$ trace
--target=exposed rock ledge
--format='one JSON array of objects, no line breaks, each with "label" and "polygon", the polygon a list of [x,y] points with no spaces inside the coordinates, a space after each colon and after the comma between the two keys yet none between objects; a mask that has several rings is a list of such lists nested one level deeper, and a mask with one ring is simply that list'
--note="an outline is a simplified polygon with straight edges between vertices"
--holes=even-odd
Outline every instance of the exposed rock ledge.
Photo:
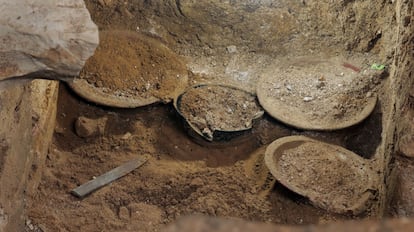
[{"label": "exposed rock ledge", "polygon": [[98,34],[98,27],[93,23],[83,0],[20,0],[16,1],[4,0],[0,0],[0,44],[0,80],[13,77],[30,75],[50,78],[75,76],[79,73],[85,62],[93,53],[99,41]]}]

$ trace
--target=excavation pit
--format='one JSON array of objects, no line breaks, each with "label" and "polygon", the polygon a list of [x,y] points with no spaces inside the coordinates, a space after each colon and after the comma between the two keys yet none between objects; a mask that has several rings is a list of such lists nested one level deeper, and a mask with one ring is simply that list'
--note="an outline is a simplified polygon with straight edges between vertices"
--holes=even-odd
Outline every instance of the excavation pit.
[{"label": "excavation pit", "polygon": [[[235,218],[288,225],[321,224],[354,219],[379,219],[385,216],[412,216],[412,190],[406,187],[412,178],[407,174],[414,164],[409,158],[402,155],[408,148],[398,142],[400,137],[407,137],[410,133],[412,107],[407,102],[413,80],[411,71],[412,59],[412,4],[401,1],[352,1],[338,2],[316,1],[168,1],[98,1],[86,0],[86,4],[101,33],[114,30],[150,38],[168,48],[183,65],[178,71],[188,78],[175,87],[161,95],[153,94],[158,100],[131,106],[107,104],[81,98],[64,83],[60,83],[58,100],[54,99],[53,91],[40,91],[48,101],[48,114],[28,116],[32,103],[24,93],[31,87],[20,88],[3,82],[2,86],[12,92],[2,92],[2,115],[6,122],[0,135],[1,147],[6,155],[0,158],[1,185],[0,198],[0,229],[6,220],[16,228],[25,228],[29,231],[156,231],[186,215],[201,214],[214,217]],[[370,57],[362,66],[370,72],[379,72],[370,68],[373,63],[383,64],[387,75],[382,75],[361,91],[365,97],[377,97],[372,111],[356,122],[330,131],[292,125],[266,113],[248,133],[225,142],[210,142],[189,136],[172,104],[167,102],[184,91],[180,87],[209,84],[234,86],[254,95],[262,78],[276,76],[286,60],[295,60],[300,57],[346,57],[338,67],[352,73],[363,67],[354,60],[359,56]],[[373,166],[378,183],[375,195],[370,201],[370,206],[359,215],[334,213],[314,206],[310,200],[269,179],[261,157],[265,148],[274,140],[290,135],[301,135],[343,147],[357,154]],[[124,177],[80,200],[70,195],[70,190],[138,156],[148,156],[148,162]],[[83,118],[93,121],[105,121],[105,127],[84,136],[76,133],[75,122]],[[112,43],[113,49],[124,44],[129,49],[137,45],[128,43]],[[46,131],[53,139],[29,139],[32,134],[37,138],[47,138]],[[311,96],[301,96],[302,101],[312,102]],[[134,64],[130,58],[125,64],[132,70]],[[138,89],[146,88],[145,82],[138,82]],[[56,112],[56,127],[53,123],[53,108]],[[94,87],[103,84],[91,81]],[[33,148],[24,146],[34,142]],[[27,222],[21,223],[22,214]],[[324,112],[331,113],[329,106]],[[124,110],[118,107],[133,107]]]}]

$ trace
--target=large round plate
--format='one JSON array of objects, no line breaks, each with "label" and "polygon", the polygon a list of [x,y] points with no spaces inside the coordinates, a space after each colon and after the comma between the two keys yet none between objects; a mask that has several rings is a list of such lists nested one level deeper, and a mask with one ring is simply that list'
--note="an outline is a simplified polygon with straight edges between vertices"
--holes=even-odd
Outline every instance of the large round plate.
[{"label": "large round plate", "polygon": [[272,174],[279,182],[291,190],[306,197],[315,205],[319,207],[335,213],[351,213],[355,215],[359,214],[367,209],[373,196],[374,189],[373,172],[367,160],[364,159],[350,151],[339,146],[325,143],[302,136],[289,136],[278,139],[268,146],[265,153],[265,163]]},{"label": "large round plate", "polygon": [[172,100],[175,96],[183,91],[188,86],[188,72],[186,66],[177,55],[159,40],[133,31],[110,30],[100,32],[100,43],[92,57],[88,59],[84,67],[79,76],[68,82],[71,88],[82,97],[92,102],[103,105],[117,107],[132,108],[146,105],[161,101],[168,102]]},{"label": "large round plate", "polygon": [[277,66],[273,66],[262,73],[257,86],[257,95],[260,103],[267,113],[278,120],[284,123],[300,129],[315,130],[333,130],[345,128],[359,123],[371,114],[376,105],[377,97],[374,90],[382,71],[371,70],[368,64],[371,61],[353,61],[352,64],[347,62],[345,58],[338,57],[332,58],[323,58],[319,59],[312,57],[303,57],[287,61],[282,62]]}]

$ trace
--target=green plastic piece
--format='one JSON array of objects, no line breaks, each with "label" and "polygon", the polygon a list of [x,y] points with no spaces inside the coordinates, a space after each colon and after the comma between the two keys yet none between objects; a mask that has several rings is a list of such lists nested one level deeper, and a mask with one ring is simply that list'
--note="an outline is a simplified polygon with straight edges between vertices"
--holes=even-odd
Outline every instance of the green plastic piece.
[{"label": "green plastic piece", "polygon": [[385,65],[379,64],[374,63],[373,65],[372,63],[371,69],[378,70],[384,70],[385,69]]}]

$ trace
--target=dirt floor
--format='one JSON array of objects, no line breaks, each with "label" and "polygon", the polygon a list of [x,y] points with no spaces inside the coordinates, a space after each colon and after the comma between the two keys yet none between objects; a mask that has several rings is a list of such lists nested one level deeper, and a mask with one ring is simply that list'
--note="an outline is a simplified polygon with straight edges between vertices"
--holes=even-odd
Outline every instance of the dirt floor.
[{"label": "dirt floor", "polygon": [[[95,105],[78,97],[66,84],[62,83],[59,90],[57,124],[38,191],[27,199],[26,231],[158,231],[165,225],[185,215],[198,214],[293,225],[304,224],[318,224],[347,219],[380,217],[384,191],[381,187],[373,190],[375,196],[370,207],[361,215],[335,214],[314,206],[306,198],[291,191],[273,179],[263,163],[263,156],[266,146],[276,139],[290,135],[303,135],[341,146],[376,164],[377,178],[383,182],[382,157],[381,150],[384,130],[389,118],[384,117],[383,112],[389,110],[388,80],[384,78],[371,85],[372,89],[365,92],[379,95],[379,100],[370,116],[360,124],[344,129],[328,132],[304,131],[287,126],[266,114],[254,123],[252,130],[228,141],[210,143],[188,129],[171,104],[155,104],[133,109],[121,109]],[[394,11],[392,3],[368,4],[364,2],[342,1],[338,4],[313,1],[289,2],[253,1],[136,1],[87,0],[86,4],[101,31],[114,30],[127,30],[155,38],[176,52],[186,63],[189,75],[188,85],[203,83],[233,84],[254,94],[256,81],[264,75],[269,75],[269,67],[276,65],[278,60],[299,55],[348,54],[349,60],[354,61],[353,53],[371,53],[375,55],[375,62],[390,65],[393,51],[387,44],[393,45],[394,37],[388,20]],[[72,189],[136,157],[146,157],[148,162],[124,177],[102,188],[83,199],[78,199],[69,193]],[[131,67],[135,64],[133,60],[123,60]],[[271,26],[262,20],[262,15],[271,21]],[[121,82],[124,87],[130,89],[130,82]],[[339,19],[338,24],[329,23],[330,19]],[[399,216],[398,208],[394,208],[394,215]],[[145,85],[139,85],[137,89],[145,89]],[[408,165],[402,161],[397,165]],[[114,80],[112,87],[120,80]],[[398,196],[393,202],[400,202]]]},{"label": "dirt floor", "polygon": [[[262,120],[251,133],[226,143],[211,143],[193,139],[182,127],[182,122],[171,105],[154,105],[134,110],[106,109],[89,104],[78,98],[64,85],[60,89],[58,116],[53,145],[47,158],[45,171],[36,196],[30,200],[29,215],[34,225],[54,231],[64,230],[101,231],[115,230],[132,231],[140,230],[147,231],[158,230],[161,226],[187,214],[200,214],[288,224],[322,223],[327,221],[352,217],[331,214],[314,207],[304,198],[278,184],[262,197],[258,193],[265,189],[261,173],[265,167],[260,167],[259,156],[264,150],[254,153],[264,143],[292,133],[289,129],[269,118]],[[148,157],[149,162],[127,176],[101,189],[82,200],[76,198],[69,193],[71,189],[137,156]],[[81,116],[93,119],[107,118],[106,127],[102,134],[86,138],[79,137],[75,132],[74,123]],[[347,139],[343,132],[330,137],[344,143]],[[322,133],[313,136],[323,137]]]}]

